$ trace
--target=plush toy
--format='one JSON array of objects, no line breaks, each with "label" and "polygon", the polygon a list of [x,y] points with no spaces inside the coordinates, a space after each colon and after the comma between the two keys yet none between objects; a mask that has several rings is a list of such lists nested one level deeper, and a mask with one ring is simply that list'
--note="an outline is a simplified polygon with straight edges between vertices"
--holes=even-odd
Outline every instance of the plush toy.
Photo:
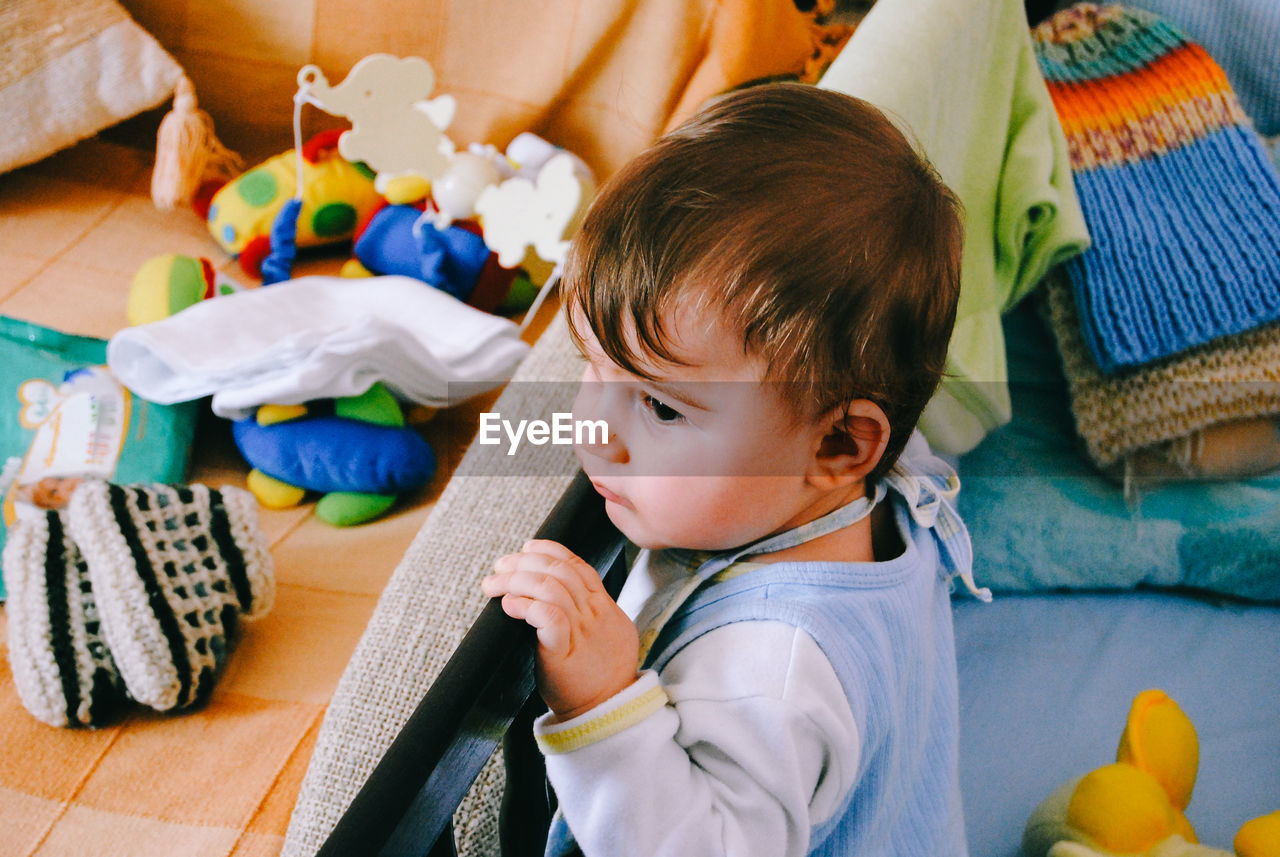
[{"label": "plush toy", "polygon": [[422,205],[397,204],[380,208],[358,229],[353,247],[355,264],[344,269],[345,276],[401,275],[418,279],[486,312],[497,312],[500,308],[517,310],[525,308],[536,291],[520,269],[503,267],[485,242],[475,221],[465,221],[438,228],[423,219]]},{"label": "plush toy", "polygon": [[271,158],[222,187],[213,196],[207,219],[209,231],[224,251],[237,256],[242,270],[254,277],[259,276],[261,263],[271,251],[271,232],[278,214],[295,195],[300,169],[303,186],[294,239],[298,247],[310,247],[350,240],[357,226],[382,200],[375,187],[373,173],[361,163],[351,163],[337,150],[341,129],[317,134],[301,147],[301,160],[291,150]]},{"label": "plush toy", "polygon": [[1060,787],[1035,809],[1026,826],[1022,845],[1024,857],[1230,857],[1280,857],[1280,811],[1251,820],[1239,829],[1232,852],[1200,844],[1184,812],[1190,799],[1199,763],[1199,746],[1194,726],[1176,703],[1160,690],[1145,690],[1134,699],[1118,749],[1116,763],[1099,768]]},{"label": "plush toy", "polygon": [[132,280],[127,300],[126,314],[129,324],[136,326],[166,318],[202,300],[220,295],[230,294],[240,289],[238,283],[216,272],[210,259],[172,254],[164,254],[150,259],[142,264]]},{"label": "plush toy", "polygon": [[563,258],[567,236],[576,225],[594,188],[589,168],[577,156],[527,131],[516,136],[503,155],[494,146],[476,146],[452,156],[443,174],[419,188],[418,199],[405,183],[392,189],[403,191],[393,203],[379,208],[357,229],[352,260],[344,270],[346,276],[398,274],[422,280],[478,308],[493,312],[516,312],[528,309],[540,294],[537,282],[545,284]]},{"label": "plush toy", "polygon": [[376,383],[362,395],[300,405],[260,407],[254,417],[233,423],[233,438],[252,470],[247,478],[248,489],[268,508],[288,508],[303,501],[308,491],[323,493],[314,510],[320,519],[339,527],[365,523],[387,512],[400,494],[420,488],[435,471],[435,456],[426,441],[406,424],[399,403],[381,383]]}]

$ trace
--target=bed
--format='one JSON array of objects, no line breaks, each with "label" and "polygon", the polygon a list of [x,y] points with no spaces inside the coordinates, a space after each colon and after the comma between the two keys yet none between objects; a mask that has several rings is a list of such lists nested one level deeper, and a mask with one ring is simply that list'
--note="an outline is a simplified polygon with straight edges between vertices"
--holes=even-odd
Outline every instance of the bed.
[{"label": "bed", "polygon": [[[972,431],[986,438],[961,456],[962,508],[974,532],[978,580],[999,590],[993,605],[956,600],[961,691],[962,779],[973,855],[1018,855],[1024,826],[1035,807],[1059,785],[1113,760],[1129,704],[1142,689],[1161,687],[1181,704],[1201,734],[1202,778],[1188,814],[1206,842],[1226,849],[1241,822],[1276,809],[1276,747],[1280,737],[1275,648],[1279,631],[1276,479],[1152,487],[1134,494],[1102,476],[1081,452],[1060,357],[1044,324],[1042,278],[1055,263],[1085,245],[1050,144],[1032,142],[1054,124],[1048,97],[1019,76],[1038,75],[1031,47],[988,51],[968,69],[900,78],[900,68],[957,61],[948,44],[990,45],[1026,32],[1020,9],[994,3],[983,14],[944,3],[893,6],[902,19],[921,20],[933,47],[876,24],[876,7],[827,74],[835,73],[852,50],[872,52],[854,61],[856,87],[901,100],[894,105],[924,141],[939,140],[940,168],[953,185],[1002,196],[966,200],[966,207],[1005,219],[968,225],[998,250],[975,249],[972,270],[1018,284],[988,301],[962,306],[976,378],[1001,377],[1004,389],[983,389],[992,424],[961,424],[957,439]],[[334,826],[471,626],[466,621],[424,629],[419,620],[441,602],[465,604],[464,616],[476,616],[483,606],[467,587],[429,572],[452,555],[491,557],[515,544],[498,524],[514,512],[507,507],[494,516],[476,508],[479,498],[520,496],[519,532],[532,532],[569,484],[573,461],[549,454],[524,470],[514,486],[494,479],[479,450],[471,449],[459,469],[477,473],[472,484],[454,481],[392,579],[340,687],[304,782],[291,831],[298,855],[312,852]],[[556,401],[528,401],[529,381],[567,381],[575,375],[563,325],[555,322],[496,407],[519,413],[555,410]],[[463,853],[495,849],[504,772],[495,756],[453,818]],[[971,81],[980,75],[1008,77],[951,98],[943,81]],[[999,172],[1005,157],[1019,158],[1017,172]],[[956,128],[971,128],[975,140],[957,139]],[[970,124],[976,110],[989,124]],[[991,131],[1011,128],[1009,140]]]},{"label": "bed", "polygon": [[[578,372],[563,324],[550,304],[526,336],[537,344],[504,396],[462,405],[425,429],[443,458],[438,477],[384,520],[355,529],[338,530],[316,521],[307,509],[262,513],[281,587],[276,610],[241,639],[207,709],[174,718],[136,714],[105,730],[71,732],[46,728],[25,714],[7,679],[0,679],[0,809],[5,853],[28,855],[315,855],[486,605],[476,584],[491,560],[533,533],[573,480],[573,460],[562,448],[544,446],[517,476],[500,472],[471,441],[480,409],[548,414],[564,409]],[[958,598],[955,613],[960,664],[962,777],[971,853],[978,857],[1015,857],[1028,814],[1060,783],[1111,760],[1130,700],[1145,687],[1162,687],[1182,705],[1201,735],[1201,776],[1188,814],[1206,842],[1225,848],[1241,822],[1280,806],[1280,599],[1273,594],[1280,567],[1271,543],[1280,487],[1253,483],[1243,529],[1212,533],[1229,540],[1256,535],[1250,592],[1223,593],[1216,577],[1184,580],[1182,565],[1131,562],[1120,585],[1006,576],[990,606]],[[231,3],[218,25],[200,16],[201,5],[125,3],[185,66],[227,142],[258,158],[288,147],[287,107],[297,66],[319,61],[334,78],[371,50],[427,53],[443,70],[440,87],[464,98],[465,137],[501,139],[531,127],[583,154],[603,176],[711,92],[755,78],[802,71],[838,45],[838,30],[819,31],[789,3],[649,1],[641,3],[441,4],[429,22],[414,19],[416,4],[386,0],[375,17],[341,0],[258,5]],[[155,252],[216,253],[200,221],[154,212],[147,197],[150,155],[129,126],[0,178],[0,311],[101,338],[123,326],[127,279]],[[1075,449],[1063,378],[1046,386],[1038,363],[1022,375],[1009,366],[1008,427],[960,461],[967,489],[985,484],[992,499],[1025,483],[1000,483],[1009,461],[1032,461],[1026,443],[1045,439],[1047,413],[1059,477],[1101,481]],[[461,854],[495,854],[504,770],[501,752],[484,766],[453,819]],[[1151,525],[1159,508],[1231,507],[1234,482],[1193,499],[1176,493],[1148,500],[1145,519],[1110,485],[1123,529],[1109,544],[1143,541],[1181,537],[1192,524]],[[243,485],[245,469],[223,424],[202,422],[191,479]],[[971,326],[1003,342],[1032,344],[1032,359],[1056,358],[1042,329],[1007,330],[1000,311],[975,312]],[[988,570],[1022,568],[1004,560],[1016,548],[1000,518],[968,511],[979,544],[989,545]],[[512,44],[508,62],[479,66],[465,44]],[[551,58],[531,43],[572,45],[564,57]],[[311,259],[309,271],[333,271],[342,258]],[[925,89],[919,102],[941,104],[942,94]],[[1094,572],[1116,559],[1094,552]],[[225,39],[232,27],[253,35],[241,41]],[[1035,311],[1030,299],[1020,304],[1022,323]],[[1066,248],[1073,238],[1068,228],[1054,242]],[[974,367],[996,352],[976,349]],[[278,122],[265,106],[280,103]]]}]

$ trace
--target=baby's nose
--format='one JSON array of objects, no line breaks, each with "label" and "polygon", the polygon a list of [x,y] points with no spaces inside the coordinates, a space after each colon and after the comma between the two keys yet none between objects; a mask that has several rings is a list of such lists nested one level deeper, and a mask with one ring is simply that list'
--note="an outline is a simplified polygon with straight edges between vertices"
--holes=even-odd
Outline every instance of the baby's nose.
[{"label": "baby's nose", "polygon": [[584,453],[600,460],[614,464],[626,464],[629,460],[629,454],[626,446],[615,430],[608,429],[597,439],[593,439],[576,444],[577,449]]},{"label": "baby's nose", "polygon": [[626,463],[629,459],[626,445],[619,434],[617,419],[623,414],[616,405],[611,385],[585,381],[580,387],[573,406],[574,425],[588,425],[589,430],[576,433],[574,446],[581,452],[611,463]]}]

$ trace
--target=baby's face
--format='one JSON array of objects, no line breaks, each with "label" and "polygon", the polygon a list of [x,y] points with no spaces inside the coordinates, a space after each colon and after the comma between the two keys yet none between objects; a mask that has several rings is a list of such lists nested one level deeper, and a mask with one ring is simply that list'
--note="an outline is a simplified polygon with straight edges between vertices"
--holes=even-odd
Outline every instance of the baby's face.
[{"label": "baby's face", "polygon": [[670,329],[683,366],[656,362],[644,367],[659,379],[651,382],[629,373],[608,358],[586,324],[576,319],[587,365],[574,408],[574,420],[606,421],[610,435],[605,442],[584,443],[575,448],[583,469],[604,499],[610,519],[630,540],[641,547],[722,550],[747,543],[817,517],[816,496],[805,477],[824,433],[795,417],[777,385],[766,381],[763,361],[743,353],[739,338],[718,322],[685,317],[674,319]]}]

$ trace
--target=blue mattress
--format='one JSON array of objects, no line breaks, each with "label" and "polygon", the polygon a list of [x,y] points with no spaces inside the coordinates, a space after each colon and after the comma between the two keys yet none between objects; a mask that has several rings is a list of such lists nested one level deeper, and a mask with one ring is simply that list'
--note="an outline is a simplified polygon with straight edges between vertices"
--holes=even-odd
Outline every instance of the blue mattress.
[{"label": "blue mattress", "polygon": [[1177,701],[1196,726],[1201,745],[1199,775],[1187,814],[1204,843],[1229,850],[1235,831],[1247,819],[1280,809],[1280,608],[1237,604],[1223,605],[1174,594],[1139,592],[1002,595],[989,605],[957,599],[955,615],[961,703],[961,778],[972,857],[1016,857],[1024,823],[1037,804],[1061,783],[1112,761],[1133,697],[1145,688],[1161,688]]}]

